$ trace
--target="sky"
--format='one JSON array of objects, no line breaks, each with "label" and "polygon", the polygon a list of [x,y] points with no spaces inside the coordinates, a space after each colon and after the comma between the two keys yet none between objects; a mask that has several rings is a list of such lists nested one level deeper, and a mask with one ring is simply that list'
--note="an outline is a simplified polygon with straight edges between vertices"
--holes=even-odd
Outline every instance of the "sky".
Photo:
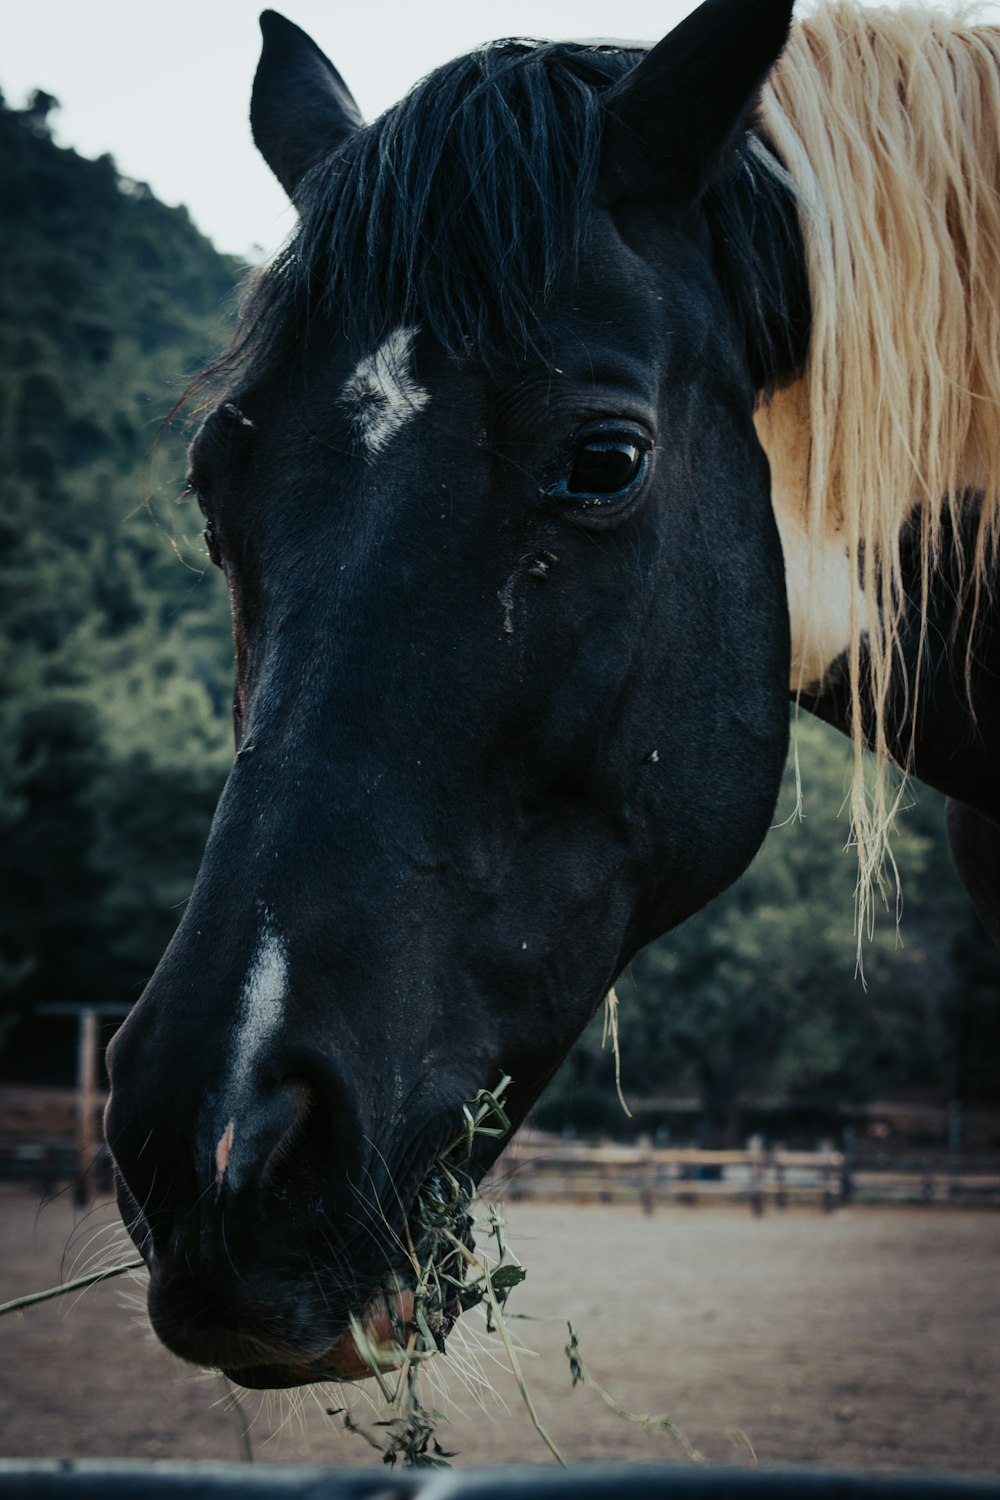
[{"label": "sky", "polygon": [[[36,86],[58,97],[63,108],[51,118],[56,141],[91,157],[110,151],[123,174],[146,182],[166,204],[185,203],[197,225],[222,250],[257,260],[277,249],[294,225],[286,198],[253,147],[248,122],[249,93],[259,51],[258,0],[63,0],[0,0],[0,86],[9,103],[19,107]],[[347,80],[366,119],[378,115],[430,69],[482,42],[500,36],[655,39],[667,32],[694,5],[694,0],[396,0],[275,0],[275,6],[312,35]]]}]

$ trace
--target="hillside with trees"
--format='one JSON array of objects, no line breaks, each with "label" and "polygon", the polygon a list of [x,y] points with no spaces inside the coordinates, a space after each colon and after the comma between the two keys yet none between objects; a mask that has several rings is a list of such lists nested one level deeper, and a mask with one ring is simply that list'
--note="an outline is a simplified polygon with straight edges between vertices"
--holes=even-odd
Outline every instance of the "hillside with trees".
[{"label": "hillside with trees", "polygon": [[187,892],[230,755],[231,654],[224,589],[204,558],[196,507],[175,503],[184,477],[184,433],[160,428],[194,370],[223,347],[241,266],[217,254],[181,209],[166,208],[143,185],[120,176],[109,156],[91,162],[52,144],[47,121],[55,100],[38,93],[26,110],[0,109],[0,983],[3,993],[0,1028],[41,1001],[131,1000],[137,994],[172,930]]},{"label": "hillside with trees", "polygon": [[[52,1028],[24,1021],[40,1002],[128,1003],[137,996],[173,931],[188,893],[230,756],[231,646],[223,583],[206,562],[197,508],[182,498],[184,422],[161,427],[194,372],[224,346],[242,267],[215,252],[181,209],[166,208],[142,184],[122,177],[109,157],[91,162],[53,144],[47,122],[55,101],[39,93],[27,109],[0,112],[0,1076],[68,1081],[69,1057],[51,1051]],[[887,911],[866,951],[867,990],[854,976],[853,865],[842,804],[850,764],[847,743],[804,716],[797,729],[805,815],[796,819],[791,769],[774,831],[747,876],[708,910],[638,956],[620,985],[622,1075],[627,1095],[642,1101],[685,1089],[700,1099],[705,1137],[724,1138],[742,1100],[764,1097],[780,1105],[856,1103],[886,1091],[922,1090],[972,1103],[1000,1103],[1000,967],[958,887],[943,838],[941,799],[921,789],[895,840],[906,895],[900,923]],[[624,1119],[615,1100],[613,1063],[592,1027],[558,1078],[541,1118],[600,1128]]]}]

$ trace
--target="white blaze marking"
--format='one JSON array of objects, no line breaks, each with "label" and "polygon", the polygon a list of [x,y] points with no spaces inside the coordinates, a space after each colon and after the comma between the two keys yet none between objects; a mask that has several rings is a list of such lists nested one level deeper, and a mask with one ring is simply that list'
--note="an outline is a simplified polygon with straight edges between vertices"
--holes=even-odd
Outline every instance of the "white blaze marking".
[{"label": "white blaze marking", "polygon": [[418,330],[401,326],[394,331],[373,354],[363,357],[343,388],[340,401],[350,411],[355,431],[370,454],[374,456],[381,452],[407,421],[428,403],[431,394],[414,379],[411,366],[412,346]]},{"label": "white blaze marking", "polygon": [[232,1078],[238,1092],[247,1081],[254,1061],[270,1042],[281,1025],[288,988],[288,957],[284,942],[265,918],[266,924],[261,933],[242,986]]}]

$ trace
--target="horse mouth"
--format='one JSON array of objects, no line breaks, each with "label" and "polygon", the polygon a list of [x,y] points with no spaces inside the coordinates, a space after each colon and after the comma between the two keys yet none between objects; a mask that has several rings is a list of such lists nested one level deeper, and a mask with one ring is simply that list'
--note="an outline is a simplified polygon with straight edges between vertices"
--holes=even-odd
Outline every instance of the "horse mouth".
[{"label": "horse mouth", "polygon": [[[327,1382],[352,1382],[398,1370],[415,1349],[422,1358],[432,1351],[429,1342],[440,1352],[444,1352],[445,1342],[461,1312],[461,1257],[454,1248],[440,1268],[446,1276],[443,1295],[440,1280],[428,1296],[428,1267],[408,1266],[406,1283],[395,1273],[391,1289],[374,1294],[341,1334],[319,1355],[289,1360],[285,1354],[265,1362],[218,1362],[224,1374],[236,1383],[250,1389],[277,1389]],[[461,1242],[471,1254],[473,1243],[470,1224]]]},{"label": "horse mouth", "polygon": [[356,1320],[355,1328],[348,1327],[320,1356],[299,1362],[281,1362],[223,1367],[223,1373],[235,1383],[251,1389],[280,1389],[316,1383],[358,1381],[373,1374],[373,1363],[379,1371],[391,1372],[399,1366],[406,1354],[399,1338],[411,1324],[414,1310],[413,1291],[402,1288],[373,1297]]},{"label": "horse mouth", "polygon": [[410,1256],[404,1267],[389,1271],[387,1289],[374,1293],[341,1334],[317,1357],[222,1366],[225,1375],[247,1388],[285,1388],[315,1383],[356,1381],[397,1370],[414,1350],[423,1358],[435,1348],[443,1353],[446,1340],[462,1311],[461,1288],[466,1263],[474,1248],[471,1197],[458,1188],[453,1177],[448,1189],[435,1166],[422,1180],[404,1230]]},{"label": "horse mouth", "polygon": [[395,1277],[390,1289],[374,1292],[336,1327],[325,1332],[318,1307],[313,1318],[304,1311],[292,1322],[273,1315],[262,1300],[233,1305],[176,1276],[159,1283],[151,1279],[149,1314],[155,1332],[175,1356],[202,1368],[220,1370],[236,1384],[257,1389],[290,1387],[312,1383],[362,1380],[376,1372],[394,1370],[405,1357],[407,1344],[416,1335],[414,1290]]},{"label": "horse mouth", "polygon": [[[173,1353],[191,1364],[222,1371],[234,1384],[253,1389],[280,1389],[317,1383],[358,1381],[398,1369],[415,1349],[421,1356],[442,1349],[461,1311],[460,1288],[464,1258],[453,1241],[443,1242],[428,1233],[427,1202],[439,1205],[440,1188],[433,1173],[422,1181],[409,1216],[395,1235],[397,1253],[378,1271],[373,1267],[354,1281],[354,1294],[334,1312],[329,1286],[325,1295],[318,1279],[311,1294],[305,1296],[300,1281],[286,1270],[279,1278],[259,1276],[253,1289],[245,1279],[237,1291],[228,1281],[197,1278],[151,1251],[148,1237],[143,1242],[150,1271],[149,1314],[155,1332]],[[461,1245],[471,1248],[471,1217],[461,1222]],[[406,1259],[399,1255],[399,1244],[406,1245]]]}]

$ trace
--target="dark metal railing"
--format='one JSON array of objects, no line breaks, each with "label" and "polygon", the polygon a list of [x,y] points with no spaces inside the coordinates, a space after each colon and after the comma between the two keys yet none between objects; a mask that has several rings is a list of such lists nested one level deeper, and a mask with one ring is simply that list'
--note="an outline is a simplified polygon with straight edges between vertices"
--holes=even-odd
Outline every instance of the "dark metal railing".
[{"label": "dark metal railing", "polygon": [[933,1474],[864,1473],[818,1469],[752,1469],[646,1465],[586,1465],[563,1470],[539,1467],[476,1468],[401,1472],[208,1463],[119,1463],[0,1460],[0,1495],[5,1500],[1000,1500],[1000,1478],[970,1478]]}]

